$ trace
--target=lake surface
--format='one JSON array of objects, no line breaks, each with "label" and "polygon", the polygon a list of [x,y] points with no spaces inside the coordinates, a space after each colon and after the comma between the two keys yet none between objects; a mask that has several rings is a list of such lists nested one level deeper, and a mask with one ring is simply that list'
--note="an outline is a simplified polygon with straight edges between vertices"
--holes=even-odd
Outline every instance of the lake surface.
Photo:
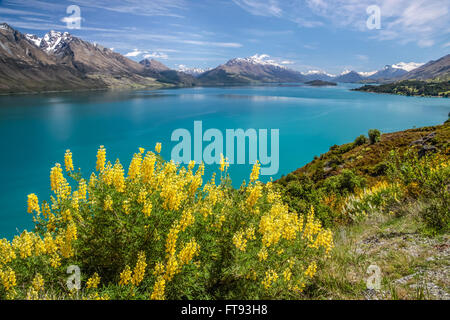
[{"label": "lake surface", "polygon": [[[203,132],[210,128],[217,128],[225,134],[225,129],[279,129],[279,170],[274,179],[290,172],[312,160],[314,156],[326,152],[331,145],[352,142],[359,134],[367,134],[368,129],[376,128],[385,133],[415,127],[440,124],[445,121],[450,110],[450,99],[407,97],[348,91],[358,85],[342,84],[335,87],[269,86],[265,87],[199,88],[147,91],[71,93],[0,97],[0,238],[9,238],[25,229],[32,230],[32,218],[26,211],[26,195],[35,192],[41,200],[49,200],[49,172],[55,162],[63,163],[65,149],[71,149],[75,168],[81,167],[86,179],[95,168],[96,154],[99,145],[105,145],[108,159],[112,162],[119,157],[126,170],[134,152],[140,147],[153,150],[156,142],[162,142],[162,156],[170,160],[171,150],[177,143],[170,140],[174,129],[183,128],[193,132],[194,120],[203,121]],[[251,165],[232,165],[229,171],[235,186],[239,186],[244,179],[248,180]],[[209,179],[212,171],[217,170],[217,165],[207,166],[205,179]]]}]

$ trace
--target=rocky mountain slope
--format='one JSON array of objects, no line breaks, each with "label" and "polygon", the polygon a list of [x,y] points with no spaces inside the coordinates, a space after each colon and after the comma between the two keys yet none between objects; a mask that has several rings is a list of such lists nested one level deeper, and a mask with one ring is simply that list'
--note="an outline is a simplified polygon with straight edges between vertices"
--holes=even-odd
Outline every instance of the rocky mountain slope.
[{"label": "rocky mountain slope", "polygon": [[108,88],[127,87],[135,88],[142,87],[159,87],[167,85],[191,85],[195,82],[193,77],[173,70],[154,60],[139,63],[129,59],[118,53],[97,44],[88,42],[67,33],[51,31],[42,38],[29,34],[25,35],[15,30],[6,24],[0,24],[0,92],[19,92]]},{"label": "rocky mountain slope", "polygon": [[402,77],[401,76],[401,80],[411,79],[420,80],[429,80],[431,79],[441,81],[446,81],[450,80],[450,54],[447,55],[437,60],[433,60],[409,72]]}]

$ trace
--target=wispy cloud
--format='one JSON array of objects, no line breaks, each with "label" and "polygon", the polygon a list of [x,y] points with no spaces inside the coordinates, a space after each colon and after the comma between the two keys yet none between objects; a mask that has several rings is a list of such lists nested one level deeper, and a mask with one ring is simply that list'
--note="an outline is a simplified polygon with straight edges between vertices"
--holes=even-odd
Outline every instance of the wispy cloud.
[{"label": "wispy cloud", "polygon": [[88,0],[77,0],[76,3],[85,7],[92,8],[98,8],[115,12],[146,16],[159,16],[184,17],[180,13],[188,6],[184,0],[153,0],[149,1],[135,0],[98,0],[94,1]]},{"label": "wispy cloud", "polygon": [[233,0],[234,3],[246,10],[255,15],[264,16],[269,16],[280,17],[283,15],[283,11],[280,6],[277,0],[268,0],[264,1],[254,0]]},{"label": "wispy cloud", "polygon": [[169,58],[169,57],[166,53],[160,52],[152,52],[147,54],[146,55],[145,53],[144,58],[148,59],[151,58],[157,59],[161,59],[165,60]]},{"label": "wispy cloud", "polygon": [[[447,39],[450,32],[450,0],[335,0],[331,1],[319,0],[290,1],[274,0],[232,0],[239,6],[253,15],[277,17],[291,21],[302,27],[312,28],[326,26],[352,29],[357,31],[368,32],[369,37],[379,40],[394,40],[404,44],[414,42],[421,47],[433,46],[440,39]],[[369,16],[365,10],[372,5],[378,5],[381,11],[381,29],[369,30],[366,26],[366,22]]]},{"label": "wispy cloud", "polygon": [[359,54],[357,54],[356,57],[357,59],[365,62],[369,60],[369,57],[365,55]]}]

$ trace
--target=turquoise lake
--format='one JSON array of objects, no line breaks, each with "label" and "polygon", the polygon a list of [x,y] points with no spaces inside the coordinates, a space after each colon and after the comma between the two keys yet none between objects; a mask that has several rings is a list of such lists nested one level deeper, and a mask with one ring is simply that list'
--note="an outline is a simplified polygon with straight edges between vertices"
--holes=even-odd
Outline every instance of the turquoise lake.
[{"label": "turquoise lake", "polygon": [[[86,179],[95,168],[96,154],[99,144],[107,148],[107,158],[112,162],[119,157],[126,170],[134,152],[140,147],[153,150],[156,142],[162,142],[162,156],[170,160],[171,150],[178,142],[171,142],[171,134],[175,129],[184,128],[192,132],[195,120],[203,121],[203,132],[210,128],[217,128],[225,134],[225,129],[279,129],[279,170],[274,179],[290,172],[312,160],[314,156],[326,152],[331,145],[352,142],[359,134],[367,134],[368,129],[376,128],[386,133],[415,127],[441,124],[447,119],[450,108],[450,99],[394,96],[348,91],[359,85],[341,84],[335,87],[269,86],[250,87],[173,89],[152,91],[68,93],[0,97],[0,238],[11,238],[25,229],[32,230],[32,218],[26,211],[26,198],[28,193],[36,193],[41,201],[50,199],[49,184],[49,172],[55,162],[63,163],[65,149],[71,149],[75,168],[81,168]],[[234,185],[239,186],[244,179],[248,180],[252,165],[232,165],[229,171]],[[205,179],[209,179],[217,165],[207,166]]]}]

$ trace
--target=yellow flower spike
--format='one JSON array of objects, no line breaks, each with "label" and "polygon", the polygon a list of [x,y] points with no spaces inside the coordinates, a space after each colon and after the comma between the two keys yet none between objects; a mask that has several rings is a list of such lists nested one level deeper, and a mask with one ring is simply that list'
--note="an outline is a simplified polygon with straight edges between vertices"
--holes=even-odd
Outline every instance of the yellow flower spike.
[{"label": "yellow flower spike", "polygon": [[164,300],[165,298],[165,281],[164,277],[161,276],[160,275],[155,283],[153,291],[150,297],[151,300]]},{"label": "yellow flower spike", "polygon": [[41,274],[37,273],[35,277],[33,278],[32,282],[32,286],[35,291],[38,292],[44,289],[44,280]]},{"label": "yellow flower spike", "polygon": [[30,194],[29,194],[27,198],[28,198],[28,207],[27,212],[30,213],[37,212],[35,213],[40,213],[40,209],[39,205],[38,198],[34,193]]},{"label": "yellow flower spike", "polygon": [[146,256],[144,252],[140,252],[138,255],[138,260],[134,269],[133,274],[131,281],[134,286],[138,286],[141,283],[144,278],[145,272],[147,266],[146,261]]},{"label": "yellow flower spike", "polygon": [[159,153],[161,152],[161,147],[162,147],[161,143],[156,143],[155,150],[158,154]]},{"label": "yellow flower spike", "polygon": [[140,147],[139,148],[139,151],[142,155],[145,151],[145,149]]},{"label": "yellow flower spike", "polygon": [[146,217],[150,217],[152,210],[152,204],[151,202],[146,200],[144,203],[143,209],[142,211]]},{"label": "yellow flower spike", "polygon": [[252,169],[252,171],[250,177],[250,182],[254,182],[258,180],[260,172],[260,166],[261,166],[258,160],[257,160],[254,165]]},{"label": "yellow flower spike", "polygon": [[124,286],[131,282],[132,276],[132,272],[129,266],[127,265],[120,275],[120,279],[119,284],[120,286]]},{"label": "yellow flower spike", "polygon": [[179,231],[180,233],[180,226],[178,222],[175,222],[173,227],[171,228],[167,237],[166,244],[166,252],[168,257],[174,255],[176,250],[176,243],[178,236]]},{"label": "yellow flower spike", "polygon": [[236,247],[238,249],[242,251],[245,251],[247,242],[247,240],[245,237],[245,233],[242,231],[238,231],[233,237],[233,243]]},{"label": "yellow flower spike", "polygon": [[143,161],[141,152],[137,154],[134,154],[128,170],[128,178],[129,178],[135,181],[139,181],[138,180],[141,176],[142,163]]},{"label": "yellow flower spike", "polygon": [[124,200],[122,206],[122,207],[124,211],[124,213],[128,215],[130,212],[130,208],[131,206],[129,200]]},{"label": "yellow flower spike", "polygon": [[65,179],[63,176],[61,165],[58,163],[56,163],[54,167],[51,169],[50,176],[51,190],[53,191],[57,191],[57,190],[62,183],[64,183]]},{"label": "yellow flower spike", "polygon": [[224,157],[222,153],[220,155],[220,168],[219,168],[222,172],[227,170],[229,166],[229,163],[226,161],[229,159],[225,158]]},{"label": "yellow flower spike", "polygon": [[101,145],[98,150],[97,153],[96,170],[100,172],[104,170],[105,165],[106,161],[106,150],[103,145]]},{"label": "yellow flower spike", "polygon": [[72,154],[70,150],[66,150],[64,158],[65,167],[67,172],[70,172],[74,170],[72,156]]},{"label": "yellow flower spike", "polygon": [[82,179],[80,179],[78,187],[78,191],[79,199],[82,200],[86,200],[87,196],[87,187],[86,180]]},{"label": "yellow flower spike", "polygon": [[313,278],[317,270],[317,266],[315,261],[313,261],[308,267],[306,271],[304,272],[305,276],[310,276],[308,277]]},{"label": "yellow flower spike", "polygon": [[16,276],[15,271],[8,267],[9,268],[5,271],[2,271],[0,268],[0,279],[7,292],[10,291],[12,291],[14,289],[12,288],[16,286]]},{"label": "yellow flower spike", "polygon": [[189,264],[192,259],[193,259],[195,255],[198,255],[199,250],[199,246],[195,240],[196,239],[192,239],[185,247],[181,249],[179,254],[178,255],[178,259],[180,263],[180,268],[184,265]]},{"label": "yellow flower spike", "polygon": [[180,271],[179,266],[177,259],[175,255],[171,255],[168,259],[167,263],[166,272],[164,275],[164,279],[168,282],[169,281]]},{"label": "yellow flower spike", "polygon": [[195,161],[193,160],[191,160],[188,165],[188,170],[191,171],[193,170],[191,169],[193,169],[195,165]]},{"label": "yellow flower spike", "polygon": [[112,205],[113,205],[113,201],[110,195],[107,195],[104,202],[104,207],[102,208],[106,211],[111,211],[113,210]]},{"label": "yellow flower spike", "polygon": [[117,191],[123,193],[125,190],[125,182],[124,171],[122,166],[119,161],[120,160],[117,160],[112,170],[111,171],[112,178],[112,182]]},{"label": "yellow flower spike", "polygon": [[278,278],[278,275],[274,270],[270,269],[271,270],[267,271],[266,270],[265,277],[262,282],[261,282],[266,290],[268,290],[272,285]]}]

